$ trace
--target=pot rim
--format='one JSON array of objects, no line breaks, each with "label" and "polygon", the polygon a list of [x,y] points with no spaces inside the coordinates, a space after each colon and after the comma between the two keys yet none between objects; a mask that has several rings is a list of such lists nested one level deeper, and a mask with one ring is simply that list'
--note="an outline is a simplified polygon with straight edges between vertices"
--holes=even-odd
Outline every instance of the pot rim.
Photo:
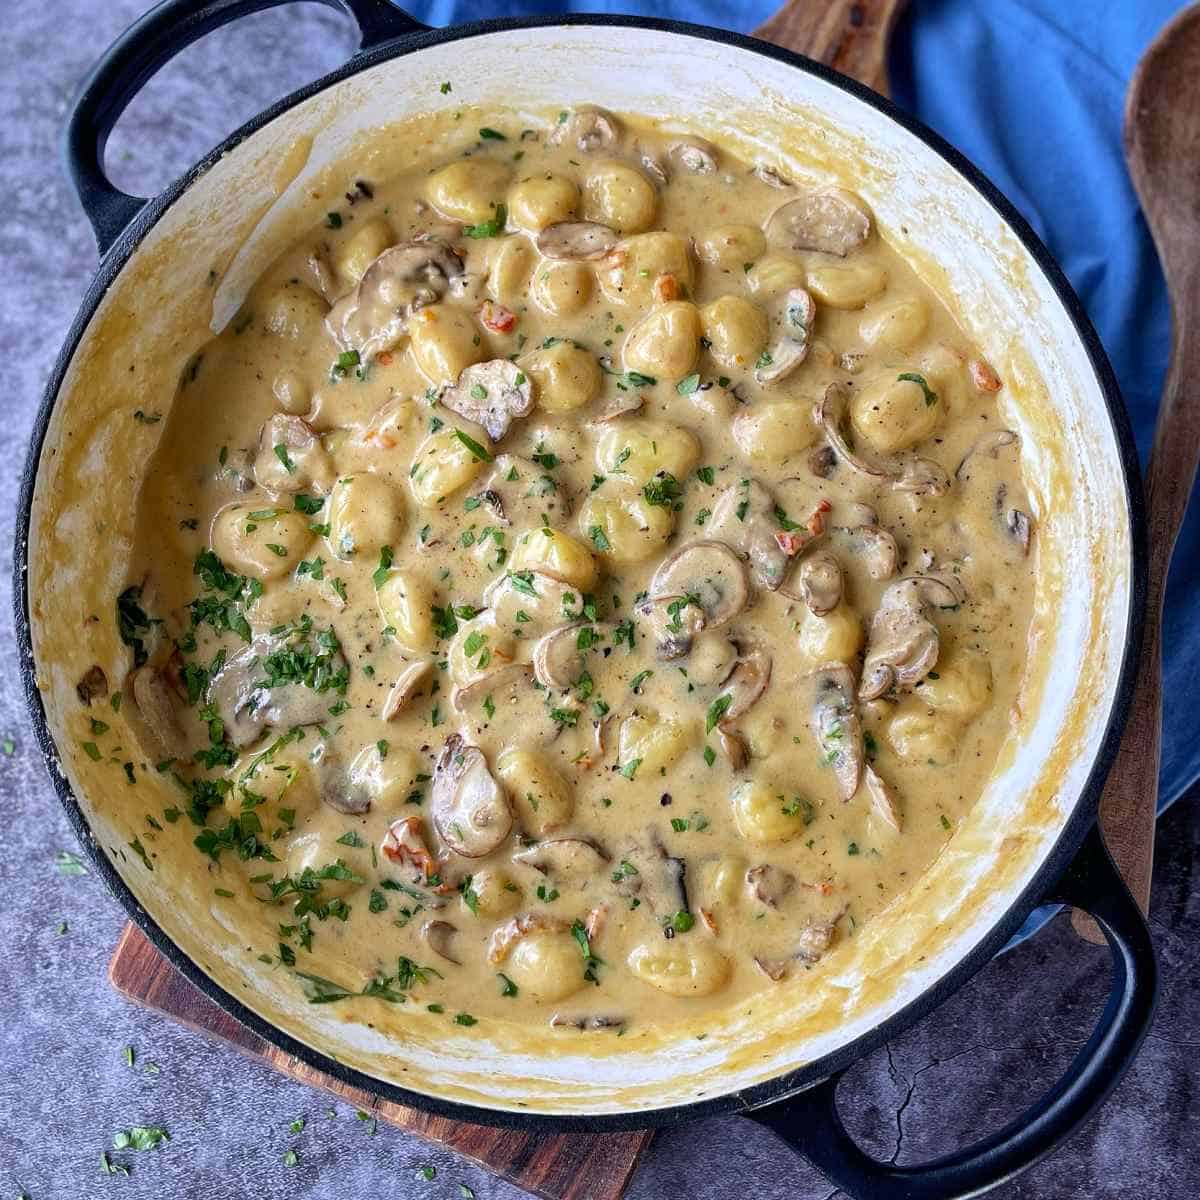
[{"label": "pot rim", "polygon": [[[562,14],[488,20],[414,33],[404,32],[354,55],[339,68],[284,97],[242,125],[137,212],[103,256],[66,337],[42,396],[22,474],[15,532],[13,579],[14,620],[27,705],[47,770],[71,826],[104,883],[155,948],[194,986],[256,1035],[328,1077],[392,1102],[465,1122],[545,1133],[610,1132],[664,1127],[719,1114],[746,1112],[783,1100],[838,1073],[932,1011],[976,974],[1006,943],[1066,869],[1096,817],[1101,789],[1114,758],[1130,707],[1142,637],[1146,599],[1147,543],[1142,479],[1130,419],[1102,343],[1071,284],[1031,226],[981,170],[942,137],[883,96],[817,61],[744,34],[681,21],[613,14]],[[572,26],[631,27],[704,40],[769,57],[841,89],[915,136],[966,180],[998,214],[1048,280],[1086,354],[1112,426],[1122,473],[1131,536],[1130,595],[1118,681],[1103,735],[1073,812],[1030,880],[981,940],[939,979],[883,1021],[831,1053],[747,1088],[677,1105],[601,1114],[539,1113],[469,1104],[398,1086],[337,1062],[259,1016],[214,980],[170,939],[133,893],[99,845],[63,771],[36,680],[27,579],[33,502],[42,450],[63,380],[102,298],[153,227],[181,195],[217,161],[283,113],[345,79],[381,64],[439,44],[523,29]]]}]

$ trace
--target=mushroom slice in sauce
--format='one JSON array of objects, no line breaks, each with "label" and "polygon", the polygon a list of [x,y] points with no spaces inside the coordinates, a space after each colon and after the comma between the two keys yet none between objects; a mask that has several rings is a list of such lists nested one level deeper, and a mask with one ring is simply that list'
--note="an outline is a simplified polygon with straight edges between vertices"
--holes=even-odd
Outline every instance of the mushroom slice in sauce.
[{"label": "mushroom slice in sauce", "polygon": [[716,540],[704,539],[691,542],[675,550],[661,563],[651,580],[649,590],[652,597],[677,596],[692,597],[703,611],[705,629],[713,630],[727,623],[742,612],[749,602],[749,580],[744,562],[728,544]]},{"label": "mushroom slice in sauce", "polygon": [[569,927],[565,921],[539,912],[518,914],[495,930],[489,942],[487,956],[490,964],[496,965],[506,960],[514,946],[526,936],[534,932],[553,931],[566,931]]},{"label": "mushroom slice in sauce", "polygon": [[811,717],[812,731],[825,760],[833,769],[842,802],[848,802],[856,794],[862,780],[865,763],[864,743],[861,722],[855,698],[855,678],[850,668],[845,663],[830,663],[814,673],[814,700]]},{"label": "mushroom slice in sauce", "polygon": [[517,688],[531,680],[533,673],[531,665],[522,663],[516,663],[500,666],[468,684],[455,688],[451,694],[451,702],[456,711],[463,712],[468,705],[490,693],[494,693],[506,688]]},{"label": "mushroom slice in sauce", "polygon": [[842,912],[828,921],[809,920],[801,931],[797,947],[796,957],[803,962],[810,964],[817,962],[829,949],[833,941],[838,923],[846,911]]},{"label": "mushroom slice in sauce", "polygon": [[322,493],[328,491],[334,475],[332,463],[318,435],[301,417],[277,412],[261,427],[257,452],[253,466],[254,477],[259,486],[273,493],[296,493],[312,489]]},{"label": "mushroom slice in sauce", "polygon": [[790,189],[793,185],[791,180],[784,176],[780,172],[766,164],[759,163],[753,167],[751,173],[757,178],[769,186],[781,190]]},{"label": "mushroom slice in sauce", "polygon": [[647,841],[628,846],[612,873],[612,881],[618,894],[630,898],[636,898],[655,918],[660,919],[690,910],[686,884],[686,864],[684,860],[670,855],[656,832],[651,829]]},{"label": "mushroom slice in sauce", "polygon": [[357,816],[363,815],[370,811],[372,801],[370,793],[364,783],[354,780],[344,769],[327,767],[322,773],[320,796],[322,802],[339,813]]},{"label": "mushroom slice in sauce", "polygon": [[538,250],[544,257],[555,260],[567,260],[588,261],[601,258],[615,248],[619,240],[617,233],[609,227],[593,222],[575,221],[556,223],[548,226],[540,232],[536,240]]},{"label": "mushroom slice in sauce", "polygon": [[721,694],[729,696],[730,700],[721,717],[721,727],[726,728],[749,710],[765,692],[771,676],[772,659],[768,652],[758,643],[752,643],[742,648],[736,666],[723,687]]},{"label": "mushroom slice in sauce", "polygon": [[434,918],[426,921],[422,924],[420,932],[422,938],[431,951],[452,964],[461,965],[461,960],[454,955],[454,940],[458,932],[457,928],[449,922]]},{"label": "mushroom slice in sauce", "polygon": [[736,730],[728,729],[718,726],[718,738],[723,753],[734,771],[740,771],[746,766],[749,760],[749,746],[744,736]]},{"label": "mushroom slice in sauce", "polygon": [[669,183],[670,177],[661,150],[635,143],[634,151],[642,168],[652,177],[659,186],[664,187]]},{"label": "mushroom slice in sauce", "polygon": [[602,107],[590,105],[580,105],[570,111],[566,119],[556,126],[548,140],[553,144],[569,143],[583,153],[591,154],[607,150],[615,146],[621,137],[622,127],[615,115]]},{"label": "mushroom slice in sauce", "polygon": [[163,670],[143,665],[128,676],[129,689],[142,723],[153,741],[158,759],[177,757],[184,752],[185,739],[179,718],[180,701]]},{"label": "mushroom slice in sauce", "polygon": [[438,873],[436,863],[425,841],[423,818],[417,816],[407,816],[391,822],[381,844],[381,852],[388,861],[413,869],[412,882],[422,883]]},{"label": "mushroom slice in sauce", "polygon": [[806,192],[780,206],[766,219],[765,230],[769,241],[795,250],[811,250],[844,257],[866,241],[871,231],[871,221],[858,198],[840,188],[831,190]]},{"label": "mushroom slice in sauce", "polygon": [[924,678],[936,663],[939,651],[939,632],[928,616],[928,607],[956,608],[964,598],[960,586],[952,576],[924,575],[906,577],[890,585],[885,591],[871,624],[862,678],[859,687],[859,699],[865,701],[873,700],[896,687],[911,687]]},{"label": "mushroom slice in sauce", "polygon": [[685,170],[694,174],[713,174],[718,168],[718,153],[716,147],[702,138],[693,136],[674,140],[668,147],[668,157]]},{"label": "mushroom slice in sauce", "polygon": [[807,359],[810,335],[816,315],[816,305],[810,293],[805,288],[794,288],[785,293],[782,300],[782,310],[779,318],[783,332],[754,370],[755,381],[763,386],[771,386],[785,379]]},{"label": "mushroom slice in sauce", "polygon": [[90,706],[92,700],[106,698],[109,693],[109,688],[106,674],[99,665],[95,664],[86,671],[76,684],[76,693],[82,705]]},{"label": "mushroom slice in sauce", "polygon": [[381,710],[382,720],[389,721],[396,719],[413,698],[419,695],[423,686],[433,674],[433,662],[426,660],[420,660],[409,664],[400,674],[390,690]]},{"label": "mushroom slice in sauce", "polygon": [[826,549],[807,555],[801,562],[798,570],[800,597],[814,615],[822,616],[835,609],[842,599],[844,586],[842,569],[836,557]]},{"label": "mushroom slice in sauce", "polygon": [[830,383],[823,397],[814,407],[814,419],[837,455],[853,469],[878,479],[890,481],[895,489],[934,496],[944,495],[950,488],[950,479],[942,467],[931,460],[903,454],[891,459],[882,458],[852,449],[842,429],[847,407],[848,391],[840,383]]},{"label": "mushroom slice in sauce", "polygon": [[836,532],[846,539],[852,551],[862,557],[871,578],[875,580],[886,580],[895,575],[899,556],[896,540],[890,532],[874,523],[853,526],[835,526]]},{"label": "mushroom slice in sauce", "polygon": [[880,819],[897,833],[902,832],[902,823],[897,802],[890,788],[868,763],[865,767],[863,781],[871,800],[873,810]]},{"label": "mushroom slice in sauce", "polygon": [[495,455],[492,469],[474,496],[488,509],[489,516],[502,526],[539,526],[543,512],[551,518],[569,516],[571,509],[570,498],[559,484],[545,469],[529,459],[509,454]]},{"label": "mushroom slice in sauce", "polygon": [[763,864],[747,870],[745,878],[748,892],[751,898],[775,910],[784,898],[794,889],[796,881],[794,875],[773,865]]},{"label": "mushroom slice in sauce", "polygon": [[772,493],[756,480],[748,479],[726,488],[715,503],[709,532],[748,558],[753,581],[758,586],[770,591],[776,591],[784,581],[790,556],[782,547],[776,535],[780,528],[776,513],[778,507]]},{"label": "mushroom slice in sauce", "polygon": [[610,860],[607,854],[593,842],[580,838],[557,838],[543,841],[527,850],[512,856],[513,862],[530,868],[554,880],[571,883],[584,883],[600,874]]},{"label": "mushroom slice in sauce", "polygon": [[460,374],[455,385],[444,390],[440,397],[441,404],[461,416],[483,427],[493,442],[498,442],[505,436],[512,421],[527,415],[533,405],[532,385],[528,376],[514,363],[506,359],[495,359],[466,367]]},{"label": "mushroom slice in sauce", "polygon": [[703,607],[694,598],[686,595],[651,597],[639,603],[635,612],[649,621],[657,659],[661,661],[670,661],[685,656],[690,652],[695,638],[705,629],[706,621]]},{"label": "mushroom slice in sauce", "polygon": [[[332,691],[318,691],[299,682],[286,683],[273,687],[265,686],[263,661],[288,647],[288,637],[257,637],[247,646],[229,658],[211,680],[208,693],[208,702],[216,707],[231,741],[239,748],[252,742],[267,728],[295,727],[322,723],[329,719],[329,709],[337,697]],[[329,665],[331,673],[338,673],[348,665],[339,650]]]},{"label": "mushroom slice in sauce", "polygon": [[[1018,545],[1023,555],[1028,554],[1033,528],[1032,517],[1021,509],[1006,507],[1007,487],[1002,481],[996,489],[995,506],[1005,531]],[[995,430],[981,436],[962,459],[955,471],[956,479],[965,484],[972,478],[969,465],[974,457],[986,454],[993,459],[997,458],[1000,450],[1012,446],[1019,446],[1019,436],[1011,430]]]},{"label": "mushroom slice in sauce", "polygon": [[463,261],[447,243],[437,238],[430,237],[405,242],[384,251],[368,268],[357,285],[333,306],[326,318],[327,328],[341,350],[355,350],[364,362],[397,344],[406,331],[408,321],[414,312],[439,300],[463,274]]},{"label": "mushroom slice in sauce", "polygon": [[549,1023],[551,1027],[562,1028],[572,1028],[583,1031],[590,1031],[606,1029],[621,1029],[627,1024],[627,1019],[619,1016],[602,1014],[570,1016],[557,1013],[550,1018]]},{"label": "mushroom slice in sauce", "polygon": [[579,630],[588,627],[587,623],[576,622],[551,631],[542,637],[535,646],[532,658],[534,673],[539,683],[548,689],[557,690],[567,689],[579,680],[584,670],[584,653],[579,646]]},{"label": "mushroom slice in sauce", "polygon": [[770,979],[774,982],[778,982],[784,978],[788,971],[791,960],[756,956],[754,960],[756,966]]},{"label": "mushroom slice in sauce", "polygon": [[463,857],[476,858],[489,854],[503,842],[512,827],[512,815],[504,791],[491,774],[484,754],[478,747],[466,744],[457,732],[448,737],[435,767],[431,792],[431,818],[439,835],[449,848]]}]

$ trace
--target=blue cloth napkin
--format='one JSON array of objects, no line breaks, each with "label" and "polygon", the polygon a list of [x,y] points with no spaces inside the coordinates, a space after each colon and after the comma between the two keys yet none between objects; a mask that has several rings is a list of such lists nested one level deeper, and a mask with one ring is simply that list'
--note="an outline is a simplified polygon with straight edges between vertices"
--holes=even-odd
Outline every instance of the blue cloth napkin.
[{"label": "blue cloth napkin", "polygon": [[[1181,0],[913,0],[895,35],[890,69],[895,100],[961,150],[990,177],[1025,216],[1065,270],[1097,328],[1110,357],[1132,417],[1144,467],[1168,356],[1169,316],[1166,289],[1150,236],[1125,170],[1120,139],[1125,93],[1138,59],[1160,28],[1186,4]],[[1177,546],[1168,589],[1164,630],[1165,700],[1160,810],[1176,800],[1200,777],[1200,741],[1192,728],[1188,701],[1200,660],[1200,506],[1193,505]],[[575,11],[636,13],[750,31],[772,14],[783,0],[748,0],[736,8],[721,0],[564,0],[412,0],[403,6],[420,20],[438,26],[491,17]]]}]

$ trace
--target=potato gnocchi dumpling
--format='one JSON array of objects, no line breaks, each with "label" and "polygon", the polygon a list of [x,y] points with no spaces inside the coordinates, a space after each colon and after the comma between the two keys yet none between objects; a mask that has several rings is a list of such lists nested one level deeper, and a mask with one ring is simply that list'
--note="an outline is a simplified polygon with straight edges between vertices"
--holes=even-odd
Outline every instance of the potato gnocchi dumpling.
[{"label": "potato gnocchi dumpling", "polygon": [[596,467],[602,474],[620,477],[642,487],[662,471],[678,480],[684,479],[699,461],[700,443],[696,436],[685,428],[661,422],[645,421],[626,421],[607,425],[596,443]]},{"label": "potato gnocchi dumpling", "polygon": [[602,373],[594,355],[568,342],[561,341],[525,356],[518,361],[534,382],[538,406],[545,412],[553,414],[569,413],[588,404],[599,394],[602,384]]},{"label": "potato gnocchi dumpling", "polygon": [[1020,469],[1041,452],[1005,426],[1008,363],[1023,361],[1019,344],[994,363],[899,252],[894,202],[872,211],[880,181],[864,174],[865,200],[788,164],[788,180],[685,124],[574,104],[543,112],[474,108],[456,76],[432,112],[372,138],[323,180],[314,223],[285,242],[225,329],[192,357],[175,398],[138,395],[148,454],[127,574],[111,604],[79,632],[124,704],[78,711],[71,731],[109,760],[135,762],[138,788],[112,791],[163,878],[184,871],[241,950],[299,1005],[316,989],[343,989],[336,1015],[392,1041],[526,1037],[551,1026],[566,1055],[618,1056],[666,1031],[690,1037],[766,1003],[781,1010],[830,986],[829,949],[846,946],[921,879],[987,786],[1024,693],[1043,501],[1027,491]]},{"label": "potato gnocchi dumpling", "polygon": [[405,527],[404,497],[389,482],[375,474],[364,472],[340,478],[335,484],[329,499],[329,546],[339,559],[348,560],[359,554],[374,558],[386,547],[396,547],[399,543]]},{"label": "potato gnocchi dumpling", "polygon": [[589,495],[580,512],[580,530],[596,551],[616,564],[623,566],[644,562],[662,551],[675,528],[674,514],[669,506],[652,504],[646,497],[643,489],[613,481]]},{"label": "potato gnocchi dumpling", "polygon": [[433,173],[428,179],[427,198],[444,215],[454,220],[472,224],[482,223],[492,218],[497,208],[505,199],[512,173],[509,167],[493,158],[473,156],[449,164]]},{"label": "potato gnocchi dumpling", "polygon": [[[283,578],[295,570],[313,539],[308,520],[298,513],[270,508],[259,510],[248,504],[232,504],[221,510],[214,519],[211,532],[212,547],[217,556],[235,570],[264,582]],[[270,514],[256,517],[255,512]]]}]

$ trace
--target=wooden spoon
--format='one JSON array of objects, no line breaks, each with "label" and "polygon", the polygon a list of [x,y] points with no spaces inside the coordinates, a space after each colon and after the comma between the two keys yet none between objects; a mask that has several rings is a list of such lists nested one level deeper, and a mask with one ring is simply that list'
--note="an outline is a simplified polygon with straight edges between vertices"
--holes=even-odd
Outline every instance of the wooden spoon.
[{"label": "wooden spoon", "polygon": [[[1127,162],[1162,263],[1172,307],[1173,333],[1170,364],[1159,409],[1146,483],[1149,536],[1149,555],[1144,642],[1128,724],[1101,799],[1100,822],[1106,843],[1133,897],[1146,911],[1150,892],[1161,736],[1161,623],[1165,586],[1172,552],[1188,503],[1200,457],[1200,5],[1193,5],[1170,22],[1153,42],[1136,69],[1127,97],[1124,136]],[[1104,941],[1093,921],[1075,913],[1075,929],[1091,942]]]},{"label": "wooden spoon", "polygon": [[907,0],[791,0],[754,32],[754,36],[814,59],[856,79],[883,95],[889,95],[887,68],[888,47],[897,20],[907,5]]}]

